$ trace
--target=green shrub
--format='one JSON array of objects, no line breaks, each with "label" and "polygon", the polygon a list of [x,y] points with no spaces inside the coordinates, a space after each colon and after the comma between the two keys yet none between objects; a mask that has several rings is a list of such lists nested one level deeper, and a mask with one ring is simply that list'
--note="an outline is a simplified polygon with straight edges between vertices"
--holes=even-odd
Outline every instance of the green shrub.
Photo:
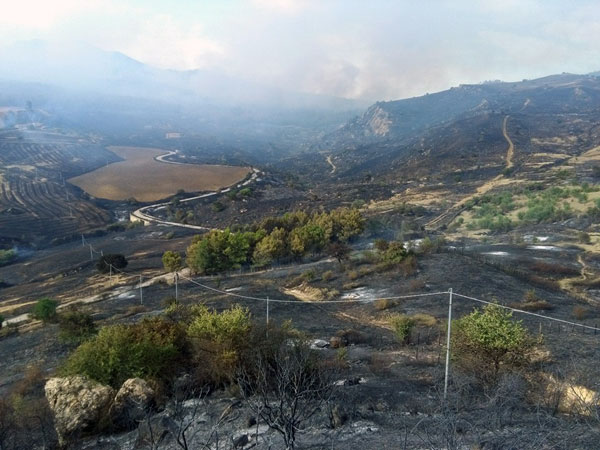
[{"label": "green shrub", "polygon": [[162,262],[164,267],[167,272],[176,272],[182,268],[182,258],[179,253],[167,250],[164,253],[162,257]]},{"label": "green shrub", "polygon": [[59,339],[64,342],[79,344],[95,335],[98,332],[91,316],[88,314],[76,311],[69,311],[64,313],[63,313],[58,317],[59,323]]},{"label": "green shrub", "polygon": [[238,194],[242,197],[246,197],[251,196],[253,192],[251,188],[247,187],[245,187],[240,190]]},{"label": "green shrub", "polygon": [[4,316],[0,314],[0,329],[2,328],[4,320],[5,320]]},{"label": "green shrub", "polygon": [[410,336],[411,332],[415,325],[415,321],[411,318],[403,314],[397,314],[390,316],[389,322],[393,329],[396,339],[402,344],[406,344],[410,342]]},{"label": "green shrub", "polygon": [[534,343],[521,321],[512,320],[512,312],[506,310],[497,305],[487,305],[483,310],[477,310],[470,314],[453,322],[452,341],[451,347],[454,358],[459,368],[468,373],[472,374],[486,382],[491,383],[495,382],[502,371],[512,371],[526,366],[529,361],[529,355]]},{"label": "green shrub", "polygon": [[225,209],[225,205],[218,201],[216,201],[212,204],[211,208],[213,211],[214,212],[220,212],[224,210]]},{"label": "green shrub", "polygon": [[106,384],[118,389],[127,378],[138,377],[148,379],[166,380],[175,374],[185,354],[186,347],[185,332],[178,324],[159,317],[145,319],[138,323],[130,325],[114,325],[101,328],[96,336],[82,343],[70,356],[60,371],[62,375],[83,375],[101,383]]},{"label": "green shrub", "polygon": [[198,368],[197,378],[199,382],[221,385],[234,382],[235,370],[240,360],[241,354],[247,345],[248,337],[252,324],[249,310],[237,305],[220,313],[201,305],[191,307],[192,318],[187,330],[188,334],[192,340],[194,346],[196,363]]},{"label": "green shrub", "polygon": [[56,308],[57,310],[58,303],[57,301],[49,298],[43,298],[38,300],[34,306],[31,315],[34,319],[41,320],[44,322],[50,322],[56,319],[57,315]]},{"label": "green shrub", "polygon": [[0,250],[0,266],[3,266],[12,263],[17,257],[17,255],[15,251],[11,249],[7,250]]}]

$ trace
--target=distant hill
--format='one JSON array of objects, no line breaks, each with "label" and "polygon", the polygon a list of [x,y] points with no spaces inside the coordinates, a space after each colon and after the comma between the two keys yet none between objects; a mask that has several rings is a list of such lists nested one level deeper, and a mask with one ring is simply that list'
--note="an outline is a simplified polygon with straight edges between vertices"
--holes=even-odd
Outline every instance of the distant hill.
[{"label": "distant hill", "polygon": [[[525,158],[527,153],[543,152],[573,154],[600,144],[598,133],[595,128],[600,118],[600,79],[593,74],[585,75],[562,74],[518,82],[493,82],[474,85],[462,85],[442,92],[409,99],[377,103],[368,108],[365,112],[321,140],[318,149],[330,153],[337,167],[335,176],[360,176],[365,173],[384,175],[392,172],[416,176],[442,170],[455,171],[461,168],[496,165],[500,171],[507,143],[502,134],[502,122],[509,115],[508,131],[519,147],[518,158]],[[564,140],[563,144],[549,141],[558,137]],[[326,171],[327,165],[322,163],[322,168]]]}]

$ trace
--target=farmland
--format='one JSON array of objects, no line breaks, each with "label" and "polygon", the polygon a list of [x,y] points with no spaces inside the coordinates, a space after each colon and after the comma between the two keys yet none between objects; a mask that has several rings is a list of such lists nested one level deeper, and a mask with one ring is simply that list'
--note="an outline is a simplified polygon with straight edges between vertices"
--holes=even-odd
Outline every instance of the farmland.
[{"label": "farmland", "polygon": [[166,198],[182,189],[189,192],[217,189],[231,185],[244,178],[249,172],[249,168],[215,165],[197,165],[171,164],[159,162],[153,158],[165,153],[165,150],[137,147],[109,147],[109,149],[124,160],[83,175],[72,178],[68,181],[95,197],[113,200],[123,200],[134,198],[139,201],[148,202]]},{"label": "farmland", "polygon": [[88,200],[75,188],[65,183],[63,177],[92,170],[107,161],[117,160],[115,156],[91,142],[84,141],[60,134],[48,133],[37,133],[40,142],[35,143],[20,135],[8,132],[0,135],[0,239],[3,245],[26,245],[39,243],[47,238],[52,239],[69,235],[101,226],[111,221],[110,214]]}]

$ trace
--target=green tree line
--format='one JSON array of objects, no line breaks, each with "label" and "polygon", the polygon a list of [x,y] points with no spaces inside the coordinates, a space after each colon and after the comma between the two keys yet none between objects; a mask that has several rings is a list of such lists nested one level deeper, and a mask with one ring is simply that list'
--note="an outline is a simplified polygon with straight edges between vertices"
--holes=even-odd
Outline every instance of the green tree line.
[{"label": "green tree line", "polygon": [[209,274],[216,273],[249,265],[264,267],[274,262],[295,259],[310,254],[318,254],[323,252],[333,243],[347,243],[364,231],[365,220],[357,209],[339,208],[328,212],[309,213],[302,211],[291,212],[279,217],[267,217],[260,222],[235,232],[228,228],[222,231],[214,230],[204,235],[196,237],[187,249],[187,265],[196,272]]}]

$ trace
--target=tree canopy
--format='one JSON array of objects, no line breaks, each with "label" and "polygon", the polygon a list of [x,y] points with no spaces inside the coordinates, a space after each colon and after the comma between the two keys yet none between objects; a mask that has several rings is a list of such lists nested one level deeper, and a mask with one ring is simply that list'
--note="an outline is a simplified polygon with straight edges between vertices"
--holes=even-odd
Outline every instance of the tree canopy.
[{"label": "tree canopy", "polygon": [[527,330],[520,321],[513,320],[512,312],[493,304],[487,306],[482,310],[477,310],[453,323],[452,353],[460,368],[473,373],[486,381],[495,381],[503,369],[512,370],[526,365],[530,351],[534,343]]},{"label": "tree canopy", "polygon": [[317,254],[322,252],[332,244],[344,244],[362,233],[365,221],[357,209],[341,208],[329,212],[320,212],[311,214],[301,211],[287,213],[280,217],[267,217],[260,222],[237,232],[227,229],[222,231],[214,230],[203,236],[197,237],[187,249],[186,264],[196,272],[209,274],[217,273],[247,265],[265,266],[277,261],[302,257],[308,254]]}]

